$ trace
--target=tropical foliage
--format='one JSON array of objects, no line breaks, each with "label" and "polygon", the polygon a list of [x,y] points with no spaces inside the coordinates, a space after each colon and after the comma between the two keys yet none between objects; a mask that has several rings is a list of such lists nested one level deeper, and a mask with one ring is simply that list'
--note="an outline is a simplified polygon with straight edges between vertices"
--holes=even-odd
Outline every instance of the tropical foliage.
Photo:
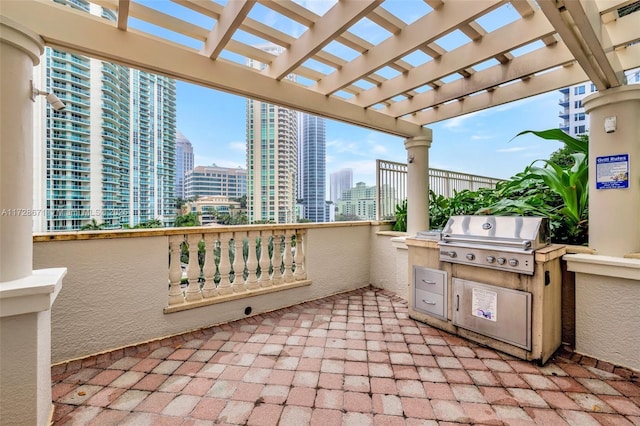
[{"label": "tropical foliage", "polygon": [[537,160],[507,181],[499,182],[494,189],[482,188],[476,191],[466,190],[455,192],[453,197],[448,198],[430,191],[429,198],[430,228],[435,229],[442,229],[450,216],[477,214],[540,216],[548,217],[550,221],[552,240],[559,243],[582,245],[588,243],[588,138],[576,139],[557,129],[543,131],[523,131],[515,137],[530,133],[547,140],[558,140],[564,143],[565,147],[557,151],[547,160]]}]

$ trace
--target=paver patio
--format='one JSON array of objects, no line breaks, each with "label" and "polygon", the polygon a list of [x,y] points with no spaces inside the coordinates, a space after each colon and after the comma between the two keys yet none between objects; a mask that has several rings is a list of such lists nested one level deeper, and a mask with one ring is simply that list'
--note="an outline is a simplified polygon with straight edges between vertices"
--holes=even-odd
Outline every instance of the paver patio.
[{"label": "paver patio", "polygon": [[432,424],[545,425],[640,425],[640,387],[636,373],[561,350],[544,367],[486,348],[410,319],[406,301],[387,291],[365,288],[261,315],[52,367],[54,411],[54,424],[182,425],[209,424],[258,425],[428,425]]}]

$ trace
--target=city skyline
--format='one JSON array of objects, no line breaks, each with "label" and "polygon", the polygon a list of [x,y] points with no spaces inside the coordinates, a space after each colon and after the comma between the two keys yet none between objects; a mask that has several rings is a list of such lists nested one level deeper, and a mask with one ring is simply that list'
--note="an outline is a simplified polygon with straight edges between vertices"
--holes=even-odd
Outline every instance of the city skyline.
[{"label": "city skyline", "polygon": [[[551,141],[541,141],[533,136],[527,135],[512,139],[523,130],[543,130],[558,127],[560,122],[557,90],[531,98],[448,120],[429,126],[433,131],[433,142],[430,152],[430,167],[506,179],[521,171],[534,160],[548,157],[554,151],[561,147],[562,143]],[[245,167],[245,106],[246,98],[177,81],[178,101],[178,127],[194,145],[195,164],[216,164],[228,167]],[[381,159],[406,163],[406,152],[403,139],[367,129],[326,119],[327,188],[329,188],[328,175],[343,168],[353,168],[353,181],[375,185],[375,159]]]}]

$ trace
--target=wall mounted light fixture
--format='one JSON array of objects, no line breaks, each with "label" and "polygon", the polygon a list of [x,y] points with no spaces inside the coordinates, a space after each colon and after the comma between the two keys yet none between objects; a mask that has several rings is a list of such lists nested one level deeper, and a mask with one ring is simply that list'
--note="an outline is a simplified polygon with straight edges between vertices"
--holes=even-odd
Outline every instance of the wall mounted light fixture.
[{"label": "wall mounted light fixture", "polygon": [[46,92],[38,89],[33,85],[33,81],[31,81],[32,95],[32,99],[35,103],[37,96],[41,95],[45,96],[48,102],[54,110],[59,111],[64,110],[67,106],[53,93]]}]

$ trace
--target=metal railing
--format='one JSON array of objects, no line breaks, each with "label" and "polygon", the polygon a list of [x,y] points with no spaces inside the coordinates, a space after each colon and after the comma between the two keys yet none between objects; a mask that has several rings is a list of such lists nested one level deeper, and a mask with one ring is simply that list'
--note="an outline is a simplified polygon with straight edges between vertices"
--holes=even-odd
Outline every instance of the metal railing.
[{"label": "metal railing", "polygon": [[[376,204],[377,220],[395,217],[395,206],[407,198],[407,164],[377,159],[376,164]],[[455,193],[466,189],[474,191],[480,188],[495,188],[496,184],[504,179],[494,178],[444,170],[429,168],[429,177],[428,188],[438,195],[450,197]]]}]

